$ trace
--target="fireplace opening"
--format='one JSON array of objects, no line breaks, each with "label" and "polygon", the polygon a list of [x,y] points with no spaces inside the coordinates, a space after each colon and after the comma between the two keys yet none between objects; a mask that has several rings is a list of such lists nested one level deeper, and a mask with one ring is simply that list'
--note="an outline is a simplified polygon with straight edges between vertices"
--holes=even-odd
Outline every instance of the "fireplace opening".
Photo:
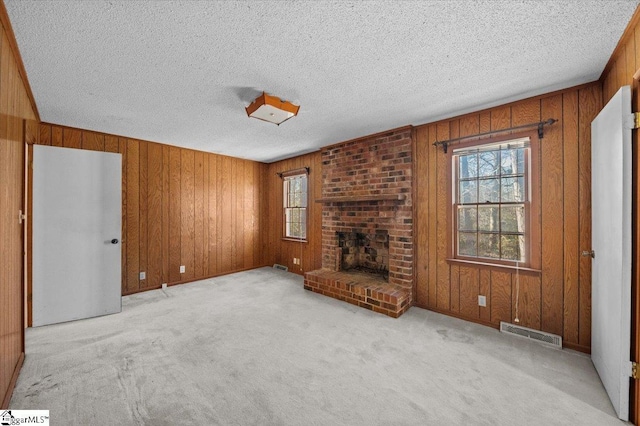
[{"label": "fireplace opening", "polygon": [[348,271],[360,271],[379,275],[388,281],[389,269],[389,238],[388,231],[384,230],[376,230],[375,233],[365,233],[358,229],[354,229],[350,232],[337,232],[338,246],[341,253],[340,266],[341,270]]}]

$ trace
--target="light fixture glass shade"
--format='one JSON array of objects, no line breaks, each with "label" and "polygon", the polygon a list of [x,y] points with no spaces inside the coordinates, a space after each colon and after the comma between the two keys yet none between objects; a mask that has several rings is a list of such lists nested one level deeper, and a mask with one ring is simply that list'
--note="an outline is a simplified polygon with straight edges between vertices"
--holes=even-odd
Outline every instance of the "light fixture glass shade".
[{"label": "light fixture glass shade", "polygon": [[283,122],[296,115],[299,110],[299,106],[295,105],[290,102],[281,100],[277,97],[269,95],[264,92],[254,100],[249,106],[245,108],[248,116],[279,125]]}]

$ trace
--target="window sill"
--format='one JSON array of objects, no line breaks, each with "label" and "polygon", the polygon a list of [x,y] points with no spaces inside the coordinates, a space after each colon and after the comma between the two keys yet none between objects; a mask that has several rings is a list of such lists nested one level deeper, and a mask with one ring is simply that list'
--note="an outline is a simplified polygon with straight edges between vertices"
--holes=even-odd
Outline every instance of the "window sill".
[{"label": "window sill", "polygon": [[506,272],[512,272],[519,271],[520,273],[524,273],[532,275],[539,275],[543,272],[541,270],[527,267],[517,267],[512,265],[508,265],[495,263],[476,261],[466,260],[451,258],[447,258],[446,261],[450,264],[456,264],[464,266],[470,266],[477,267],[483,269],[493,269]]},{"label": "window sill", "polygon": [[281,240],[284,241],[302,243],[308,243],[308,240],[306,239],[299,239],[286,237],[282,237]]}]

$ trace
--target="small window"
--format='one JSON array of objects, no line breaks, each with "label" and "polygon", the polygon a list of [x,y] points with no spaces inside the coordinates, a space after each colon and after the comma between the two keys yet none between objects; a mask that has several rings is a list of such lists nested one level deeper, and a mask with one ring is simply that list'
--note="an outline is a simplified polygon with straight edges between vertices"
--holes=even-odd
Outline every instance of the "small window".
[{"label": "small window", "polygon": [[283,183],[284,217],[284,237],[301,240],[306,240],[307,230],[307,173],[283,177]]},{"label": "small window", "polygon": [[455,258],[497,263],[518,264],[530,266],[532,246],[537,243],[531,229],[532,205],[532,188],[531,184],[532,156],[530,137],[526,137],[456,149],[452,152],[453,182],[453,252]]}]

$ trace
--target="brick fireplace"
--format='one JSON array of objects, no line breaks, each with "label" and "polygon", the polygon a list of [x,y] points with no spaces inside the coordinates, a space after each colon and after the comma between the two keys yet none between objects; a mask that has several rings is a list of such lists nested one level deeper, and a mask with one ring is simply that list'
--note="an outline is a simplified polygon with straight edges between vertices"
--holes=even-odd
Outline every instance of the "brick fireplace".
[{"label": "brick fireplace", "polygon": [[322,149],[322,198],[314,201],[323,203],[322,224],[322,269],[305,273],[305,289],[342,300],[369,309],[395,317],[399,316],[410,307],[412,299],[413,277],[412,198],[412,127],[406,127],[368,137],[354,140]]}]

